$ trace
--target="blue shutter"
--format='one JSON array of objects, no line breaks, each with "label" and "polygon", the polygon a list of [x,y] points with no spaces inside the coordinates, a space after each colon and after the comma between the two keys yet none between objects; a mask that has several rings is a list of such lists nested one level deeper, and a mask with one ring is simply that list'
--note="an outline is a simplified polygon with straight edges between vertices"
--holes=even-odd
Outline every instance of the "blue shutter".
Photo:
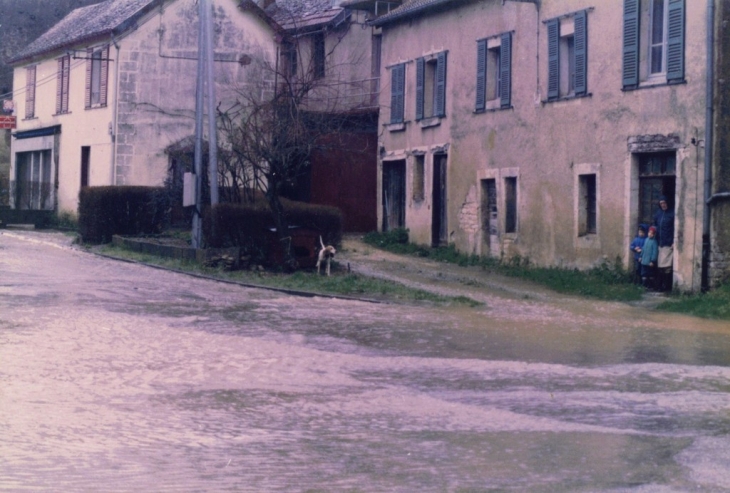
[{"label": "blue shutter", "polygon": [[548,100],[559,98],[559,75],[560,71],[559,48],[559,37],[560,35],[559,22],[556,18],[547,22],[548,52]]},{"label": "blue shutter", "polygon": [[574,17],[574,45],[575,67],[575,95],[585,95],[587,92],[587,59],[588,51],[587,46],[588,42],[587,23],[587,13],[585,10],[576,13]]},{"label": "blue shutter", "polygon": [[475,110],[478,111],[486,109],[486,88],[487,44],[487,40],[479,40],[477,43],[477,69],[476,92],[476,99]]},{"label": "blue shutter", "polygon": [[424,58],[418,58],[416,61],[416,92],[415,115],[415,120],[420,120],[424,118],[424,92],[425,70],[425,62]]},{"label": "blue shutter", "polygon": [[639,56],[640,0],[624,0],[623,37],[623,61],[622,84],[623,88],[629,88],[637,86],[639,82]]},{"label": "blue shutter", "polygon": [[684,8],[685,4],[684,0],[669,0],[668,7],[667,57],[667,82],[678,82],[684,80]]},{"label": "blue shutter", "polygon": [[391,68],[391,123],[402,123],[404,120],[404,108],[405,64],[399,64]]},{"label": "blue shutter", "polygon": [[436,78],[435,85],[434,116],[443,117],[445,116],[446,79],[446,52],[440,52],[437,56]]},{"label": "blue shutter", "polygon": [[501,36],[500,59],[500,69],[501,99],[500,104],[501,108],[509,108],[511,105],[511,33],[505,33]]}]

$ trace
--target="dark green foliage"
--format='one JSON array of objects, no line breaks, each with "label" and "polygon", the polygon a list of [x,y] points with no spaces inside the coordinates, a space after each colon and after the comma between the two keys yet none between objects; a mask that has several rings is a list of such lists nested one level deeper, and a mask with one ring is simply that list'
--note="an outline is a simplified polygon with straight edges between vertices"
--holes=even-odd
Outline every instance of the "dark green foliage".
[{"label": "dark green foliage", "polygon": [[[274,218],[267,201],[261,197],[252,203],[241,204],[221,203],[204,211],[203,228],[204,241],[207,246],[216,248],[239,247],[247,254],[258,260],[266,258],[276,234],[272,231],[274,227]],[[312,230],[321,235],[325,244],[339,246],[342,236],[342,216],[340,211],[333,207],[309,204],[281,199],[291,230],[301,229]]]},{"label": "dark green foliage", "polygon": [[711,319],[730,320],[730,283],[726,283],[709,292],[698,294],[678,294],[661,304],[656,308],[666,311],[680,313]]},{"label": "dark green foliage", "polygon": [[79,194],[78,223],[79,233],[83,241],[89,243],[106,243],[111,241],[113,235],[133,235],[158,233],[163,227],[169,207],[169,202],[163,188],[159,187],[124,186],[106,186],[102,187],[84,187]]}]

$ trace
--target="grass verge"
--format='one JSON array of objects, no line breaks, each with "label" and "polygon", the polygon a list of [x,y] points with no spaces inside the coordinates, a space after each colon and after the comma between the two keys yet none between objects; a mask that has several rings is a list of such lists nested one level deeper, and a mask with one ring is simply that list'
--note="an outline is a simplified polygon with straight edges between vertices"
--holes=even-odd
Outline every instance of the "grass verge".
[{"label": "grass verge", "polygon": [[730,320],[730,284],[726,284],[706,293],[694,294],[680,294],[672,296],[670,299],[658,305],[657,309],[670,312],[686,314],[709,319]]},{"label": "grass verge", "polygon": [[132,251],[109,244],[93,247],[92,251],[113,257],[177,270],[224,280],[238,282],[245,284],[295,290],[327,295],[339,295],[409,303],[424,302],[446,305],[478,306],[483,304],[466,296],[452,297],[439,295],[423,290],[415,289],[396,282],[373,278],[353,273],[342,273],[335,270],[330,277],[318,275],[311,272],[299,271],[292,274],[252,271],[226,271],[219,269],[206,267],[196,262],[162,257]]},{"label": "grass verge", "polygon": [[462,266],[472,266],[503,275],[523,279],[540,284],[560,293],[579,295],[597,299],[616,301],[632,301],[639,300],[644,292],[642,288],[632,283],[631,275],[625,272],[618,263],[612,265],[607,263],[586,271],[553,267],[554,268],[542,268],[531,265],[528,258],[515,257],[507,261],[495,258],[464,254],[457,251],[453,246],[430,248],[408,243],[408,230],[400,229],[385,233],[368,233],[363,239],[367,244],[395,253],[425,257],[438,261],[452,263]]}]

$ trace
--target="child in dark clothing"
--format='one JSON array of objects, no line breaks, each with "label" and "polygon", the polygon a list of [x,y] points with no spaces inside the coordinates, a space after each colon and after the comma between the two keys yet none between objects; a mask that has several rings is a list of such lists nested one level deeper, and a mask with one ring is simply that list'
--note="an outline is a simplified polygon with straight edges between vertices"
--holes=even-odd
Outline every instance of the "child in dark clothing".
[{"label": "child in dark clothing", "polygon": [[658,255],[658,244],[655,238],[656,232],[656,228],[653,226],[648,229],[648,236],[645,241],[642,249],[640,261],[641,265],[641,270],[642,284],[647,288],[653,288],[653,284],[655,275]]},{"label": "child in dark clothing", "polygon": [[634,238],[629,247],[630,251],[633,253],[634,261],[634,282],[638,284],[641,282],[641,267],[640,258],[646,238],[646,230],[647,226],[644,224],[640,224],[638,230],[637,236]]}]

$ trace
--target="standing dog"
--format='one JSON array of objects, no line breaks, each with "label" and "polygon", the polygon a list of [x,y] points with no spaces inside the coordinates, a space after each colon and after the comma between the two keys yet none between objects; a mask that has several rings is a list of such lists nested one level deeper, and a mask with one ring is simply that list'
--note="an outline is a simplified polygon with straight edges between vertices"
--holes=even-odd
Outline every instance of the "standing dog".
[{"label": "standing dog", "polygon": [[318,260],[316,265],[318,274],[320,274],[320,267],[323,261],[326,261],[326,272],[327,276],[330,276],[330,267],[331,259],[336,255],[336,250],[333,246],[329,245],[325,246],[322,239],[320,234],[320,240],[321,248],[318,255]]}]

